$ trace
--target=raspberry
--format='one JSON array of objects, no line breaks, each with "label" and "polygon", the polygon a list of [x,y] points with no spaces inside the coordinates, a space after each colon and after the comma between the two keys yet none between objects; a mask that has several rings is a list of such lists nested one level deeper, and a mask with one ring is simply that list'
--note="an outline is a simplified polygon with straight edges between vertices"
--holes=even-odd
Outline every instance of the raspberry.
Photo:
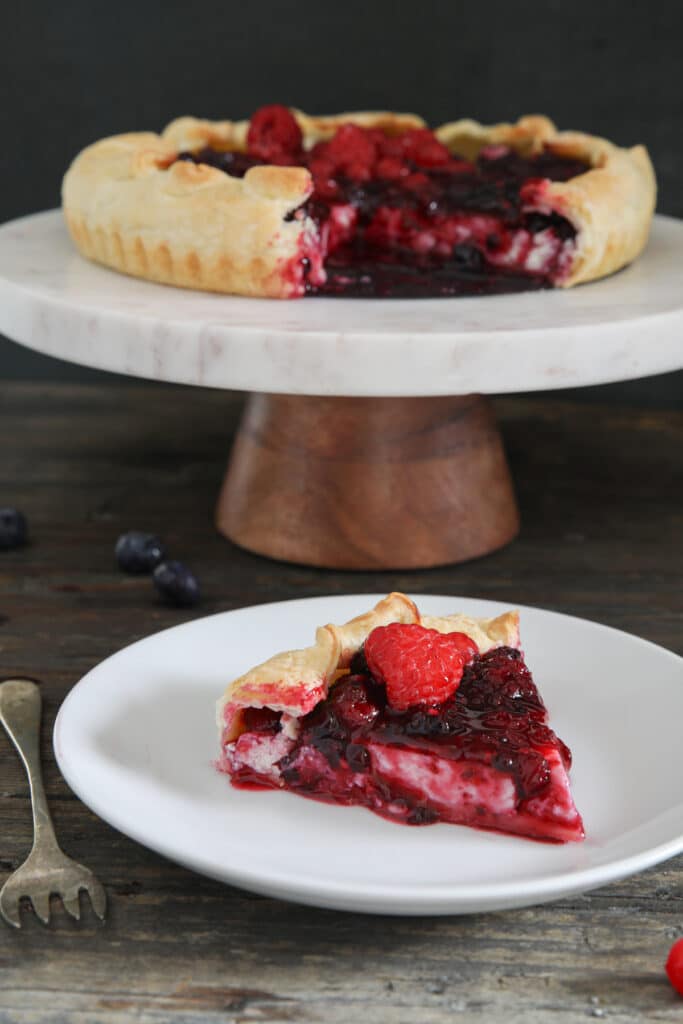
[{"label": "raspberry", "polygon": [[247,137],[248,152],[252,156],[271,163],[286,163],[294,161],[300,156],[302,144],[302,133],[296,120],[288,108],[280,105],[268,105],[257,110],[251,119]]},{"label": "raspberry", "polygon": [[327,143],[323,141],[319,141],[308,149],[307,154],[308,161],[310,167],[310,162],[317,159],[326,159]]},{"label": "raspberry", "polygon": [[337,131],[327,146],[326,159],[331,161],[342,170],[351,174],[351,167],[357,172],[359,168],[364,168],[370,173],[375,162],[377,153],[375,144],[371,136],[361,127],[351,124],[344,124]]},{"label": "raspberry", "polygon": [[409,173],[409,170],[401,160],[394,157],[382,157],[378,162],[375,169],[376,175],[378,178],[390,180],[397,179]]},{"label": "raspberry", "polygon": [[[317,157],[309,162],[309,169],[314,179],[316,186],[334,183],[335,166],[331,161],[322,157]],[[334,186],[330,186],[336,188],[336,183]]]},{"label": "raspberry", "polygon": [[679,938],[672,946],[666,962],[666,970],[669,980],[676,991],[683,996],[683,938]]},{"label": "raspberry", "polygon": [[448,164],[451,158],[448,149],[438,141],[432,132],[427,129],[413,129],[406,132],[400,137],[405,157],[420,166],[427,167],[436,167]]},{"label": "raspberry", "polygon": [[375,678],[386,686],[388,702],[394,710],[403,711],[420,704],[440,704],[455,692],[461,680],[465,664],[479,651],[470,638],[461,633],[443,634],[416,624],[394,623],[373,629],[365,643],[365,655],[369,669]]},{"label": "raspberry", "polygon": [[429,178],[424,174],[417,172],[410,174],[404,179],[403,184],[406,189],[413,190],[418,190],[428,185],[429,185]]},{"label": "raspberry", "polygon": [[372,177],[372,171],[371,167],[359,162],[352,162],[344,168],[347,176],[352,179],[358,181],[369,181]]},{"label": "raspberry", "polygon": [[474,164],[463,159],[450,158],[448,165],[443,168],[451,174],[466,173],[470,174],[475,172],[476,168]]},{"label": "raspberry", "polygon": [[350,675],[339,681],[331,690],[328,701],[338,718],[350,731],[361,728],[369,728],[375,720],[379,714],[380,710],[370,695],[368,688],[368,682],[361,676]]},{"label": "raspberry", "polygon": [[403,147],[401,143],[401,136],[389,136],[379,130],[374,130],[371,134],[377,146],[379,157],[385,157],[396,158],[400,160],[403,158]]}]

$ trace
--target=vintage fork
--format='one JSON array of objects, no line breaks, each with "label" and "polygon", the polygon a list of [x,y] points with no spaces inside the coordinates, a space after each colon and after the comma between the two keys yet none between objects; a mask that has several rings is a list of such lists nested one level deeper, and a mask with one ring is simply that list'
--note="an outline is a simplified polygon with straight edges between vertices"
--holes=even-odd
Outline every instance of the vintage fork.
[{"label": "vintage fork", "polygon": [[34,839],[31,851],[25,862],[8,878],[0,892],[0,911],[6,922],[14,927],[21,928],[20,899],[29,897],[36,915],[47,925],[50,915],[50,898],[53,894],[60,897],[67,912],[78,920],[80,916],[79,893],[83,889],[88,893],[95,913],[103,920],[106,906],[105,890],[90,870],[65,855],[58,845],[45,794],[41,772],[39,742],[41,710],[41,698],[38,686],[30,679],[14,678],[0,683],[0,719],[12,740],[25,766],[29,779],[33,813]]}]

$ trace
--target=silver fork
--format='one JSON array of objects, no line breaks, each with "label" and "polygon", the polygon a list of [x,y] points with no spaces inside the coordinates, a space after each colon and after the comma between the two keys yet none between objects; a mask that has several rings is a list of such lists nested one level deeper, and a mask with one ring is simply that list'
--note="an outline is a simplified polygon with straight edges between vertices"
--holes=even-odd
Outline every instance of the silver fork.
[{"label": "silver fork", "polygon": [[0,893],[0,911],[6,922],[14,927],[21,928],[20,903],[21,898],[29,898],[36,914],[45,925],[50,920],[50,895],[59,895],[67,912],[76,919],[80,918],[79,892],[83,889],[88,893],[95,913],[104,920],[106,904],[105,890],[90,870],[65,855],[58,845],[46,798],[41,771],[39,742],[41,711],[41,698],[38,686],[31,680],[18,678],[5,680],[0,686],[0,719],[12,740],[25,766],[29,779],[33,814],[34,836],[33,846],[26,860],[6,881]]}]

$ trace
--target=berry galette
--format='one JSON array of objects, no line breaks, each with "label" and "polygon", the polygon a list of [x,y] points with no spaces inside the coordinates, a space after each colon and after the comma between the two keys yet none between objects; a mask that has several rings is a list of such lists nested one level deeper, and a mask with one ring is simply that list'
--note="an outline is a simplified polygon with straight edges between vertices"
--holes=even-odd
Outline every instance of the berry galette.
[{"label": "berry galette", "polygon": [[421,615],[412,600],[393,592],[370,611],[341,626],[320,626],[313,646],[276,655],[231,683],[216,709],[221,748],[218,766],[239,787],[279,788],[327,802],[363,806],[395,822],[418,825],[442,821],[560,842],[582,840],[585,833],[569,787],[570,751],[548,726],[548,715],[519,647],[518,614],[512,611],[493,619],[473,619],[459,614],[438,618]]},{"label": "berry galette", "polygon": [[645,148],[621,149],[607,140],[576,132],[559,132],[545,116],[526,116],[515,123],[486,127],[470,120],[453,121],[431,132],[419,116],[377,112],[314,117],[277,105],[260,108],[248,122],[209,122],[183,116],[161,133],[131,133],[103,139],[80,152],[64,178],[63,205],[70,233],[81,254],[123,272],[167,284],[241,295],[285,298],[312,294],[374,296],[456,296],[570,286],[608,275],[634,260],[646,243],[655,202],[655,177]]}]

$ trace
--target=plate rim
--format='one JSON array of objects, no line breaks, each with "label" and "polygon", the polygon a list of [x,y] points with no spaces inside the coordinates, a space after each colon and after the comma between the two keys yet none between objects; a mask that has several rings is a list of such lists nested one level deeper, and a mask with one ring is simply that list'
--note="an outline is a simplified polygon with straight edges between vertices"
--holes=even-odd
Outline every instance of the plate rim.
[{"label": "plate rim", "polygon": [[[468,913],[510,906],[529,906],[599,887],[641,871],[683,852],[683,833],[647,849],[601,864],[550,875],[539,875],[534,878],[472,884],[423,883],[415,885],[339,881],[335,879],[312,879],[307,875],[269,868],[266,875],[261,868],[251,870],[244,866],[218,870],[214,862],[198,853],[189,858],[174,853],[165,842],[158,842],[121,819],[114,808],[87,791],[64,751],[60,739],[73,695],[102,666],[126,652],[170,632],[181,631],[198,623],[224,618],[236,613],[279,608],[285,605],[314,603],[323,600],[379,600],[386,595],[372,591],[337,594],[325,594],[252,604],[197,617],[152,633],[120,648],[97,663],[76,682],[60,705],[52,732],[54,752],[58,767],[69,787],[88,808],[113,828],[161,856],[223,883],[309,905],[387,914],[447,914]],[[683,656],[636,634],[592,620],[543,607],[514,603],[515,608],[578,622],[601,632],[606,631],[652,649],[683,667]],[[411,595],[419,602],[420,598],[511,607],[510,603],[474,596],[435,594],[430,592]],[[652,820],[677,812],[676,806]]]}]

